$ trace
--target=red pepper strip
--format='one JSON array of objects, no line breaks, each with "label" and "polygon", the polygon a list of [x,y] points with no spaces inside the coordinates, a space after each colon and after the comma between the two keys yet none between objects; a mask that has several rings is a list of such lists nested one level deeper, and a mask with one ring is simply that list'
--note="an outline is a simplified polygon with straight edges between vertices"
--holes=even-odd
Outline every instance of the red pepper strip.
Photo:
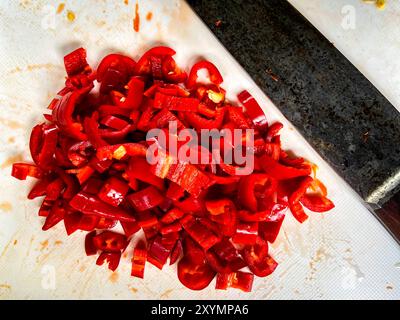
[{"label": "red pepper strip", "polygon": [[196,112],[198,108],[199,104],[199,100],[194,98],[190,98],[173,96],[164,94],[157,92],[154,99],[154,108],[160,109],[165,108],[169,110],[177,111]]},{"label": "red pepper strip", "polygon": [[58,128],[71,137],[78,140],[87,140],[86,134],[82,132],[82,125],[78,122],[73,121],[73,115],[76,105],[90,92],[94,85],[91,85],[78,90],[76,90],[68,93],[61,98],[53,110],[52,115],[55,123],[57,124]]},{"label": "red pepper strip", "polygon": [[206,129],[220,129],[224,120],[225,110],[224,108],[218,108],[220,109],[216,109],[215,118],[213,119],[208,119],[204,117],[199,114],[192,112],[185,113],[185,119],[191,126],[197,130]]},{"label": "red pepper strip", "polygon": [[31,164],[21,163],[14,163],[12,168],[12,172],[11,175],[16,178],[20,180],[25,180],[28,176],[40,179],[41,178],[43,174],[42,170],[35,165]]},{"label": "red pepper strip", "polygon": [[74,166],[79,167],[86,164],[88,162],[88,158],[92,155],[94,150],[92,144],[88,141],[81,141],[74,144],[68,149],[68,153],[67,154],[68,158]]},{"label": "red pepper strip", "polygon": [[235,129],[239,128],[240,129],[248,129],[252,127],[252,125],[248,118],[244,114],[242,109],[243,108],[230,106],[231,107],[227,107],[228,111],[229,120],[235,124]]},{"label": "red pepper strip", "polygon": [[162,61],[161,57],[153,56],[151,56],[150,59],[151,71],[153,79],[161,79],[163,75],[162,72]]},{"label": "red pepper strip", "polygon": [[290,179],[303,176],[307,176],[312,173],[310,168],[304,168],[300,169],[288,166],[283,165],[278,162],[267,156],[263,156],[261,159],[261,164],[263,169],[270,177],[275,179],[280,180]]},{"label": "red pepper strip", "polygon": [[146,156],[147,151],[147,147],[141,144],[137,143],[125,143],[123,144],[111,145],[102,147],[97,149],[96,156],[99,160],[114,159],[112,158],[119,160],[125,156]]},{"label": "red pepper strip", "polygon": [[192,196],[180,201],[175,201],[174,204],[175,206],[186,213],[196,213],[203,212],[204,210],[203,206],[202,201],[197,198],[196,198]]},{"label": "red pepper strip", "polygon": [[164,235],[181,231],[182,227],[182,226],[179,221],[176,221],[176,222],[169,224],[165,225],[160,229],[160,233],[163,235]]},{"label": "red pepper strip", "polygon": [[148,125],[148,129],[158,128],[160,129],[164,128],[168,126],[170,122],[176,122],[177,124],[177,128],[180,129],[184,127],[184,126],[180,120],[171,112],[167,109],[162,109],[161,111],[157,113],[149,123]]},{"label": "red pepper strip", "polygon": [[163,61],[162,64],[162,72],[163,76],[168,82],[179,83],[183,83],[185,82],[187,78],[187,74],[178,67],[175,61],[172,57],[173,56],[166,56]]},{"label": "red pepper strip", "polygon": [[128,168],[126,172],[129,179],[137,179],[147,183],[154,186],[161,191],[165,189],[164,186],[164,181],[150,172],[151,167],[148,163],[145,158],[141,157],[132,157],[129,162]]},{"label": "red pepper strip", "polygon": [[184,216],[184,212],[181,210],[177,208],[173,208],[167,212],[160,220],[163,224],[170,224],[180,219]]},{"label": "red pepper strip", "polygon": [[178,185],[189,193],[195,197],[198,197],[202,191],[206,189],[214,183],[209,177],[196,167],[188,163],[184,163],[172,164],[173,160],[172,156],[166,155],[162,156],[159,152],[160,156],[157,164],[152,166],[151,172],[157,176],[161,178],[167,178]]},{"label": "red pepper strip", "polygon": [[97,69],[97,81],[102,82],[108,69],[114,69],[119,70],[125,75],[125,79],[133,74],[136,63],[134,60],[127,56],[119,54],[110,54],[103,58],[99,65]]},{"label": "red pepper strip", "polygon": [[125,249],[128,243],[127,239],[125,235],[119,234],[108,230],[94,236],[93,239],[93,245],[99,250],[105,251],[108,252],[120,252],[120,251]]},{"label": "red pepper strip", "polygon": [[126,127],[129,123],[126,121],[122,119],[112,115],[108,115],[103,118],[102,118],[100,122],[101,124],[116,130],[121,130]]},{"label": "red pepper strip", "polygon": [[38,197],[45,196],[47,191],[47,186],[54,180],[54,176],[44,176],[43,178],[36,183],[30,191],[27,198],[30,199],[34,199]]},{"label": "red pepper strip", "polygon": [[70,235],[79,229],[81,219],[82,215],[80,212],[71,212],[64,215],[64,225],[68,236],[69,235]]},{"label": "red pepper strip", "polygon": [[108,159],[99,160],[96,156],[93,156],[89,162],[89,166],[95,170],[100,173],[104,173],[107,169],[109,169],[113,162],[112,160]]},{"label": "red pepper strip", "polygon": [[280,130],[283,128],[283,124],[279,122],[276,122],[269,127],[267,132],[266,139],[269,142],[271,142],[274,137],[278,135]]},{"label": "red pepper strip", "polygon": [[305,162],[304,158],[289,158],[289,155],[284,151],[282,150],[281,149],[279,158],[281,163],[288,166],[296,167],[300,166]]},{"label": "red pepper strip", "polygon": [[280,218],[274,221],[260,222],[259,225],[259,234],[262,239],[271,243],[275,242],[276,239],[278,235],[284,219],[285,215],[283,213]]},{"label": "red pepper strip", "polygon": [[309,188],[313,181],[313,179],[312,178],[307,176],[302,180],[296,191],[291,194],[288,201],[289,203],[289,207],[294,217],[301,223],[303,223],[308,217],[305,213],[303,208],[300,202],[300,200],[306,192],[308,188]]},{"label": "red pepper strip", "polygon": [[183,252],[182,242],[179,238],[176,242],[174,247],[171,252],[170,257],[170,265],[172,265],[179,259]]},{"label": "red pepper strip", "polygon": [[127,126],[120,130],[100,129],[99,130],[100,136],[105,139],[105,140],[111,144],[113,144],[125,139],[125,138],[130,132],[134,130],[135,126],[136,125],[128,124]]},{"label": "red pepper strip", "polygon": [[280,155],[281,149],[280,144],[274,143],[268,143],[268,142],[264,144],[265,154],[274,160],[277,161],[280,159]]},{"label": "red pepper strip", "polygon": [[75,174],[78,180],[81,185],[85,182],[91,177],[95,170],[91,167],[88,165],[84,166],[84,167],[76,169],[72,169],[66,170],[66,172],[71,174]]},{"label": "red pepper strip", "polygon": [[37,165],[42,168],[47,168],[51,164],[57,143],[58,137],[58,131],[57,127],[53,124],[41,124],[34,127],[31,134],[30,139],[29,145],[32,158]]},{"label": "red pepper strip", "polygon": [[171,181],[166,194],[166,197],[174,201],[178,201],[180,199],[184,196],[185,190],[182,188],[177,184]]},{"label": "red pepper strip", "polygon": [[332,201],[327,198],[327,197],[320,195],[309,194],[305,194],[300,198],[300,202],[308,209],[314,212],[326,212],[334,208],[335,206]]},{"label": "red pepper strip", "polygon": [[103,181],[101,179],[95,178],[90,178],[83,186],[81,191],[93,195],[97,195],[98,193],[101,189],[103,185]]},{"label": "red pepper strip", "polygon": [[69,77],[81,73],[85,71],[91,71],[89,66],[86,60],[86,50],[83,48],[78,48],[65,56],[64,61],[65,69]]},{"label": "red pepper strip", "polygon": [[97,112],[94,112],[91,117],[86,117],[84,120],[83,124],[87,137],[90,142],[95,148],[99,148],[108,145],[106,141],[102,139],[100,132],[98,120],[99,116]]},{"label": "red pepper strip", "polygon": [[111,252],[113,253],[107,252],[102,252],[99,256],[96,262],[97,265],[103,265],[107,260],[108,264],[108,268],[112,271],[114,272],[118,267],[120,260],[121,256],[121,252]]},{"label": "red pepper strip", "polygon": [[212,280],[215,276],[215,273],[209,266],[206,262],[200,263],[196,263],[189,258],[185,257],[179,261],[178,266],[178,278],[183,285],[190,289],[195,290],[201,290],[207,287]]},{"label": "red pepper strip", "polygon": [[217,254],[220,259],[230,262],[235,260],[239,257],[238,252],[229,239],[225,238],[214,246],[212,248],[213,251]]},{"label": "red pepper strip", "polygon": [[138,222],[139,226],[143,228],[143,229],[157,228],[157,234],[159,230],[159,225],[157,217],[152,213],[148,211],[142,211],[144,212],[139,212],[136,214],[138,219]]},{"label": "red pepper strip", "polygon": [[207,228],[199,222],[195,220],[192,216],[188,215],[181,219],[182,226],[186,231],[204,250],[208,250],[210,248],[218,242],[219,242],[219,238],[215,235]]},{"label": "red pepper strip", "polygon": [[152,240],[154,237],[158,235],[159,228],[159,224],[157,224],[150,227],[144,227],[142,228],[144,233],[147,240],[148,241]]},{"label": "red pepper strip", "polygon": [[256,243],[252,246],[247,246],[243,251],[243,256],[250,270],[257,276],[261,277],[265,277],[271,274],[277,268],[278,264],[273,258],[268,255],[268,243],[262,240],[259,236]]},{"label": "red pepper strip", "polygon": [[165,264],[170,254],[172,248],[171,246],[167,246],[162,242],[162,238],[159,236],[154,239],[154,240],[151,244],[148,251],[148,261],[154,265],[161,270]]},{"label": "red pepper strip", "polygon": [[185,235],[183,239],[183,249],[184,257],[186,257],[191,261],[192,261],[197,264],[203,263],[206,262],[206,259],[204,250],[189,236]]},{"label": "red pepper strip", "polygon": [[80,221],[79,225],[79,229],[83,231],[93,231],[97,226],[100,220],[100,217],[93,215],[83,214]]},{"label": "red pepper strip", "polygon": [[213,184],[212,180],[200,170],[193,165],[186,163],[181,163],[176,165],[172,165],[166,177],[180,186],[189,193],[195,197],[198,197],[202,191],[206,189]]},{"label": "red pepper strip", "polygon": [[237,229],[235,234],[233,235],[232,240],[235,244],[239,244],[250,245],[255,243],[257,239],[258,231],[258,223],[256,222],[247,222],[245,223],[239,222],[237,226]]},{"label": "red pepper strip", "polygon": [[236,210],[234,206],[227,206],[225,207],[225,211],[223,214],[217,215],[209,215],[209,217],[212,221],[217,223],[219,224],[220,232],[222,235],[230,237],[234,235],[236,231],[237,227],[237,214]]},{"label": "red pepper strip", "polygon": [[136,222],[124,222],[122,221],[120,222],[126,236],[127,237],[129,238],[130,237],[136,233],[140,230],[140,227],[138,223]]},{"label": "red pepper strip", "polygon": [[49,201],[45,198],[42,203],[39,209],[38,214],[39,216],[43,217],[47,217],[49,214],[54,204],[54,202],[53,201]]},{"label": "red pepper strip", "polygon": [[47,216],[44,224],[42,228],[43,232],[51,228],[57,224],[61,221],[62,221],[66,212],[65,207],[65,203],[61,200],[57,200],[53,205],[50,211]]},{"label": "red pepper strip", "polygon": [[139,60],[136,65],[135,70],[135,74],[139,75],[150,74],[152,70],[151,67],[151,57],[162,57],[171,56],[175,55],[176,52],[172,49],[168,47],[163,46],[160,46],[152,48],[145,53],[143,55]]},{"label": "red pepper strip", "polygon": [[103,201],[115,207],[117,207],[121,204],[125,197],[129,189],[129,186],[124,182],[114,177],[110,177],[104,184],[99,193],[98,192],[98,197]]},{"label": "red pepper strip", "polygon": [[142,102],[143,98],[144,86],[145,86],[144,82],[141,79],[134,77],[128,82],[127,87],[127,93],[126,97],[119,105],[119,107],[133,109],[138,109]]},{"label": "red pepper strip", "polygon": [[145,247],[145,245],[143,241],[139,241],[139,242],[136,246],[133,252],[132,263],[131,276],[137,277],[143,279],[144,277],[145,264],[147,259],[147,251]]},{"label": "red pepper strip", "polygon": [[204,60],[204,61],[197,62],[191,69],[188,79],[186,83],[186,87],[189,89],[193,89],[196,85],[198,77],[198,71],[206,68],[209,74],[209,78],[212,83],[218,86],[223,82],[223,79],[221,75],[216,66],[212,63]]},{"label": "red pepper strip", "polygon": [[52,201],[53,201],[57,200],[60,196],[64,188],[64,183],[62,179],[61,178],[57,178],[48,184],[46,192],[46,199]]},{"label": "red pepper strip", "polygon": [[97,249],[94,245],[93,243],[93,239],[96,235],[96,231],[92,231],[92,232],[87,233],[85,237],[85,251],[87,256],[89,256],[97,254]]},{"label": "red pepper strip", "polygon": [[226,212],[226,210],[230,210],[235,209],[235,207],[233,203],[230,199],[224,198],[220,199],[214,200],[209,200],[205,202],[205,205],[208,212],[212,215],[218,215],[222,214]]},{"label": "red pepper strip", "polygon": [[261,129],[265,129],[268,125],[268,123],[264,112],[261,108],[260,106],[254,98],[250,94],[247,90],[243,90],[238,96],[238,99],[243,105],[246,109],[246,111],[249,116],[253,122],[256,126],[257,127]]},{"label": "red pepper strip", "polygon": [[[172,84],[164,83],[161,85],[159,85],[157,86],[155,91],[159,92],[166,95],[181,97],[189,97],[191,93],[182,87],[176,84]],[[154,96],[155,92],[153,95]]]},{"label": "red pepper strip", "polygon": [[135,210],[140,211],[144,211],[155,207],[159,205],[163,202],[164,198],[162,194],[155,187],[151,186],[148,187],[142,190],[129,195],[126,199],[131,203]]},{"label": "red pepper strip", "polygon": [[250,222],[258,222],[265,221],[268,217],[270,213],[267,210],[255,212],[251,212],[246,210],[239,210],[238,213],[238,217],[241,221]]},{"label": "red pepper strip", "polygon": [[[264,197],[266,196],[265,192],[267,191],[272,192],[276,190],[276,184],[268,175],[264,174],[253,174],[242,177],[239,183],[238,192],[238,199],[240,203],[252,212],[257,212],[259,207],[258,200],[259,197]],[[257,193],[258,193],[256,189],[261,187],[265,190],[257,197]],[[267,189],[268,184],[271,188]]]},{"label": "red pepper strip", "polygon": [[250,273],[239,271],[231,273],[218,273],[216,283],[216,289],[225,290],[229,287],[239,289],[245,292],[251,292],[254,278],[254,275]]},{"label": "red pepper strip", "polygon": [[137,220],[126,211],[120,208],[115,208],[110,205],[103,202],[96,197],[80,191],[77,195],[75,195],[69,203],[71,207],[85,214],[94,215],[105,218],[113,220],[118,220],[126,222],[134,222]]}]

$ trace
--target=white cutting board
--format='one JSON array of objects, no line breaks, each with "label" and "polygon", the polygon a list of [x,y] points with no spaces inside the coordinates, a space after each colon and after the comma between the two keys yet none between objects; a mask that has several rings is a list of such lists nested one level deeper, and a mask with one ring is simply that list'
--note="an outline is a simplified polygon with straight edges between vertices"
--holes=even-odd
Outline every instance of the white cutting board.
[{"label": "white cutting board", "polygon": [[[91,299],[226,299],[310,299],[327,298],[336,299],[385,298],[400,299],[400,249],[398,245],[349,188],[316,153],[288,122],[194,14],[185,3],[177,0],[139,1],[141,22],[139,34],[133,31],[134,3],[121,1],[67,1],[63,13],[52,16],[57,5],[46,7],[47,1],[26,1],[2,1],[0,5],[0,129],[0,166],[1,174],[0,209],[0,298],[53,299],[72,298]],[[61,57],[70,50],[81,45],[87,48],[90,62],[94,63],[107,53],[116,50],[132,54],[136,58],[146,49],[157,43],[164,43],[176,49],[179,63],[187,67],[200,56],[206,57],[218,65],[225,79],[224,86],[233,98],[241,89],[248,89],[262,105],[270,121],[278,120],[286,124],[282,136],[285,147],[319,165],[319,176],[326,184],[337,208],[326,214],[311,214],[310,219],[301,226],[288,214],[278,239],[271,249],[273,255],[280,264],[274,275],[264,279],[256,278],[252,293],[243,293],[237,290],[215,291],[214,282],[206,290],[199,292],[190,291],[181,285],[176,276],[176,267],[166,267],[162,272],[147,263],[144,281],[129,276],[131,251],[114,274],[105,267],[96,267],[94,257],[86,257],[83,249],[84,233],[78,232],[68,238],[62,224],[46,232],[41,232],[42,218],[37,217],[38,201],[27,201],[26,195],[34,180],[23,182],[10,178],[11,160],[29,160],[27,141],[32,127],[41,117],[53,94],[63,86],[64,72]],[[74,22],[66,20],[66,10],[71,10],[77,15]],[[145,16],[150,10],[153,14],[152,21],[146,21]]]}]

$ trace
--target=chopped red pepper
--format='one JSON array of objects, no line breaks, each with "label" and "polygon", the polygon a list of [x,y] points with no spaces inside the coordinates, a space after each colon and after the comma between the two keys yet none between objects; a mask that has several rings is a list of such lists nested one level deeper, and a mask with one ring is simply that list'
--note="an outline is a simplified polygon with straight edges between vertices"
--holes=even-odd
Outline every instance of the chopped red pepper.
[{"label": "chopped red pepper", "polygon": [[264,112],[261,108],[257,101],[252,97],[248,91],[244,90],[238,96],[239,101],[241,102],[246,109],[246,111],[250,118],[257,127],[261,129],[265,129],[268,125],[268,123]]},{"label": "chopped red pepper", "polygon": [[93,241],[93,239],[96,235],[96,231],[92,231],[92,232],[87,233],[85,239],[85,251],[87,256],[89,256],[97,254],[97,249],[94,244]]},{"label": "chopped red pepper", "polygon": [[[32,129],[29,144],[33,164],[14,163],[11,175],[24,181],[28,176],[38,178],[28,195],[29,199],[44,197],[37,214],[45,219],[42,229],[47,230],[63,221],[68,236],[78,230],[86,231],[85,250],[87,255],[99,255],[96,263],[101,265],[107,262],[109,270],[116,271],[122,255],[131,240],[139,241],[133,252],[131,276],[143,278],[146,260],[161,270],[170,258],[170,264],[178,263],[178,277],[182,284],[193,290],[203,290],[217,274],[217,289],[237,288],[247,292],[251,290],[254,275],[265,277],[275,270],[277,263],[269,254],[268,243],[273,243],[279,234],[287,207],[301,223],[307,218],[304,208],[317,212],[326,212],[335,206],[327,197],[327,189],[316,177],[316,166],[299,157],[290,157],[282,148],[280,130],[284,127],[279,121],[268,126],[267,118],[259,104],[246,90],[238,95],[240,107],[227,101],[227,93],[221,86],[223,79],[216,66],[208,61],[200,61],[191,68],[189,76],[174,61],[175,50],[160,45],[149,50],[136,62],[127,55],[112,53],[103,58],[97,69],[92,71],[86,60],[86,51],[81,47],[64,57],[66,73],[65,85],[47,107],[53,113],[44,115],[45,121]],[[247,166],[237,158],[229,160],[229,153],[238,151],[251,156],[254,161],[253,173],[245,172]],[[221,130],[222,135],[208,137],[208,141],[202,141],[205,130]],[[165,144],[161,136],[148,139],[148,133],[154,134],[156,128],[166,135]],[[193,135],[187,136],[186,128],[202,136],[200,141],[192,140]],[[182,152],[190,153],[197,155],[189,160],[181,157]],[[202,70],[208,72],[208,79],[200,79]],[[117,233],[118,224],[122,225],[123,233]],[[251,273],[239,271],[246,267],[250,268]]]},{"label": "chopped red pepper", "polygon": [[103,201],[115,207],[116,207],[121,204],[125,197],[129,189],[129,186],[124,182],[114,177],[111,177],[106,181],[98,194],[98,197]]},{"label": "chopped red pepper", "polygon": [[140,241],[136,246],[133,252],[133,253],[131,275],[132,276],[144,279],[144,276],[145,265],[147,258],[147,251],[145,247],[144,241]]},{"label": "chopped red pepper", "polygon": [[28,176],[36,178],[41,178],[42,176],[42,170],[41,170],[36,166],[31,164],[21,163],[14,163],[12,168],[12,172],[11,175],[16,178],[20,180],[25,180]]},{"label": "chopped red pepper", "polygon": [[97,265],[102,265],[107,261],[109,269],[114,272],[118,267],[121,257],[121,253],[119,252],[102,252],[99,256],[96,262]]},{"label": "chopped red pepper", "polygon": [[81,73],[85,71],[90,71],[90,68],[86,60],[86,50],[83,48],[78,48],[64,57],[64,63],[66,71],[69,77],[70,76],[71,76]]},{"label": "chopped red pepper", "polygon": [[279,180],[283,180],[290,179],[298,177],[307,176],[311,174],[311,168],[297,168],[283,165],[278,162],[270,157],[264,155],[261,160],[261,164],[263,169],[266,173],[268,175],[272,178]]},{"label": "chopped red pepper", "polygon": [[120,251],[125,249],[127,245],[128,244],[127,239],[124,235],[120,234],[110,231],[103,231],[103,232],[93,237],[93,245],[99,250],[107,252],[120,252]]},{"label": "chopped red pepper", "polygon": [[163,202],[164,198],[160,192],[155,187],[151,186],[147,187],[147,188],[129,195],[127,198],[135,209],[138,211],[144,211],[153,208],[157,206]]},{"label": "chopped red pepper", "polygon": [[70,206],[79,211],[86,214],[94,215],[114,220],[118,220],[128,222],[136,222],[135,218],[128,212],[120,208],[116,208],[110,205],[103,202],[95,196],[90,195],[83,192],[80,192],[72,198],[70,202]]},{"label": "chopped red pepper", "polygon": [[197,62],[192,68],[189,75],[188,79],[186,83],[186,87],[190,89],[194,88],[197,82],[198,76],[198,71],[205,69],[207,70],[209,74],[209,78],[212,83],[216,85],[220,85],[223,81],[223,79],[220,73],[215,65],[208,61],[203,61]]},{"label": "chopped red pepper", "polygon": [[314,212],[326,212],[334,208],[334,206],[333,202],[324,196],[321,195],[305,194],[300,198],[300,202],[308,209]]},{"label": "chopped red pepper", "polygon": [[231,273],[218,273],[216,283],[216,289],[225,290],[230,287],[234,288],[239,289],[245,292],[251,292],[254,278],[254,275],[251,273],[238,271]]},{"label": "chopped red pepper", "polygon": [[198,108],[199,104],[199,99],[172,96],[160,93],[156,93],[154,100],[154,108],[160,109],[165,108],[169,110],[176,111],[196,112]]}]

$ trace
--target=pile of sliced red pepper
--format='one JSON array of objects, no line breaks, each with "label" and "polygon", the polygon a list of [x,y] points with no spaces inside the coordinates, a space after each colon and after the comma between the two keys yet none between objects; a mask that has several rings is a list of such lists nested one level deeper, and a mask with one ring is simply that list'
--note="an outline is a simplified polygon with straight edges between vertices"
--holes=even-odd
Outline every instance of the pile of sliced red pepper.
[{"label": "pile of sliced red pepper", "polygon": [[[43,230],[48,230],[63,220],[68,235],[78,230],[86,231],[85,250],[87,255],[98,255],[97,264],[101,265],[106,261],[111,271],[117,268],[123,252],[140,229],[144,230],[145,238],[140,240],[133,251],[132,276],[143,278],[146,261],[162,269],[169,257],[170,264],[178,263],[178,278],[188,289],[199,290],[206,288],[215,276],[217,289],[238,288],[244,291],[251,291],[254,275],[265,278],[275,270],[277,263],[269,254],[268,244],[276,241],[287,207],[300,223],[307,219],[304,207],[315,212],[326,212],[335,206],[326,196],[326,189],[320,181],[312,177],[313,166],[303,159],[289,156],[281,147],[279,131],[282,127],[281,123],[268,124],[265,114],[252,96],[246,90],[238,95],[241,106],[234,106],[226,101],[225,92],[220,86],[223,81],[221,74],[211,62],[202,61],[195,64],[188,75],[178,67],[173,58],[175,51],[167,47],[153,47],[136,62],[130,57],[119,54],[110,54],[103,59],[95,72],[87,63],[85,50],[81,47],[64,58],[67,75],[65,86],[47,108],[51,112],[44,115],[46,121],[33,128],[30,140],[30,150],[34,164],[15,163],[11,174],[24,181],[29,176],[39,179],[28,195],[29,199],[44,197],[38,215],[45,218]],[[170,121],[176,121],[179,129],[254,129],[255,137],[253,151],[255,162],[254,172],[246,176],[235,176],[235,164],[219,163],[213,171],[210,165],[185,163],[171,164],[167,157],[155,165],[148,164],[145,156],[149,143],[146,139],[146,131],[155,128],[167,130]],[[199,83],[198,70],[208,70],[209,83]],[[123,234],[114,230],[118,223],[122,226]]]}]

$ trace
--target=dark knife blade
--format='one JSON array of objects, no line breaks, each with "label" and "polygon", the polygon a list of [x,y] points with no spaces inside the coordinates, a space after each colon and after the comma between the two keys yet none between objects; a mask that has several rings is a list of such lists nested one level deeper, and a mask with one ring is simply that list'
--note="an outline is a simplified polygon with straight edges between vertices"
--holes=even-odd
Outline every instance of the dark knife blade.
[{"label": "dark knife blade", "polygon": [[374,86],[314,27],[294,8],[287,1],[273,0],[240,1],[188,0],[194,10],[267,95],[319,153],[374,210],[383,205],[400,190],[400,114]]}]

